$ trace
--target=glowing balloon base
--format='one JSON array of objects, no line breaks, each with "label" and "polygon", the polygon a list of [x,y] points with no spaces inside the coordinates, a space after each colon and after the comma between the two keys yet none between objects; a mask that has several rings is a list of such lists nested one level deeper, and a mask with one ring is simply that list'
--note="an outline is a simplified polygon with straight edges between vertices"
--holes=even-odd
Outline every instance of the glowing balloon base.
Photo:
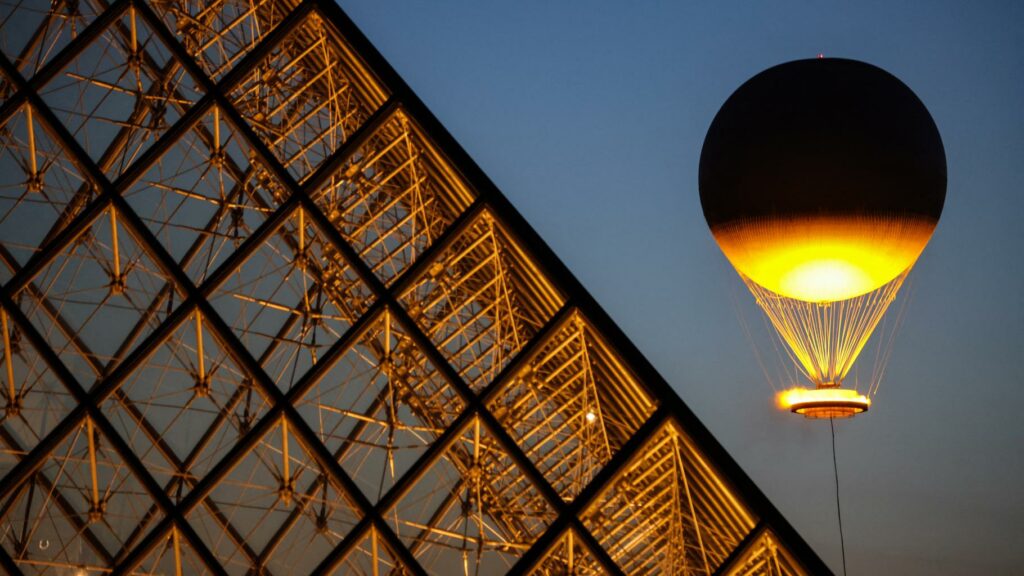
[{"label": "glowing balloon base", "polygon": [[836,387],[822,387],[813,389],[793,388],[780,393],[777,398],[780,407],[812,419],[835,418],[848,418],[867,411],[870,406],[870,398],[853,390]]}]

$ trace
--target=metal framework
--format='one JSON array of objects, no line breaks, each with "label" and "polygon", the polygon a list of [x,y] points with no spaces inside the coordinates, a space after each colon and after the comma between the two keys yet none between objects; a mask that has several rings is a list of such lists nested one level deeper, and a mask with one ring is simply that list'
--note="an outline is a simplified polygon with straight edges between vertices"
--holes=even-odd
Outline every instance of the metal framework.
[{"label": "metal framework", "polygon": [[0,9],[0,317],[3,339],[0,439],[0,564],[9,574],[736,574],[825,574],[829,571],[336,5],[321,0],[117,0],[6,1]]}]

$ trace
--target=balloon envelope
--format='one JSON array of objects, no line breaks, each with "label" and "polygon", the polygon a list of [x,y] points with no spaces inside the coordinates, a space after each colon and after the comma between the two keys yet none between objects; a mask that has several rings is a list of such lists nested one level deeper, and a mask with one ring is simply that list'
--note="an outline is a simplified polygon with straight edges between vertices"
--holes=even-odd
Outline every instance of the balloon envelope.
[{"label": "balloon envelope", "polygon": [[726,101],[710,126],[701,154],[699,179],[702,208],[715,239],[734,267],[749,280],[777,294],[802,301],[823,302],[859,297],[892,281],[912,265],[928,241],[938,221],[945,198],[946,166],[941,138],[929,113],[910,89],[892,75],[870,64],[846,59],[827,58],[795,61],[770,68],[748,80]]}]

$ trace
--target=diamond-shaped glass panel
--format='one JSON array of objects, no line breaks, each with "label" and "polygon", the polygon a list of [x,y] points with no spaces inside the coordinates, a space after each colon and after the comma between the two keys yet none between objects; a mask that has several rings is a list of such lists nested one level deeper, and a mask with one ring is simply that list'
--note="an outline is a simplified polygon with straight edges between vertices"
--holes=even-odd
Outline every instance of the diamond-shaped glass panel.
[{"label": "diamond-shaped glass panel", "polygon": [[230,95],[235,106],[280,161],[300,181],[313,171],[358,129],[385,100],[385,92],[352,51],[335,35],[318,14],[314,13],[307,17],[271,51],[270,55],[252,69]]},{"label": "diamond-shaped glass panel", "polygon": [[444,158],[439,154],[404,112],[399,111],[378,129],[341,169],[335,172],[314,198],[343,236],[382,280],[389,283],[405,271],[412,262],[443,233],[455,218],[466,209],[473,198]]},{"label": "diamond-shaped glass panel", "polygon": [[657,575],[697,574],[710,576],[733,551],[755,525],[755,519],[739,500],[725,479],[706,461],[692,441],[670,422],[650,439],[590,507],[582,518],[584,524],[623,571],[629,574]]},{"label": "diamond-shaped glass panel", "polygon": [[114,179],[176,121],[199,96],[195,83],[133,8],[129,8],[122,17],[110,24],[96,41],[92,42],[39,91],[40,95],[61,120],[89,155],[110,178]]},{"label": "diamond-shaped glass panel", "polygon": [[231,573],[245,573],[258,567],[264,567],[274,574],[306,574],[311,572],[349,532],[360,517],[347,496],[326,475],[291,432],[285,420],[281,419],[212,490],[201,505],[187,515],[189,522]]},{"label": "diamond-shaped glass panel", "polygon": [[27,570],[46,574],[49,566],[84,566],[105,571],[114,566],[118,555],[138,543],[139,539],[163,517],[152,498],[99,429],[87,420],[64,439],[57,448],[46,457],[40,469],[8,499],[0,504],[5,525],[20,528],[2,539],[2,544],[8,554]]},{"label": "diamond-shaped glass panel", "polygon": [[504,574],[554,519],[554,511],[481,422],[474,418],[441,455],[424,470],[416,483],[405,492],[392,511],[385,515],[396,533],[426,570],[432,574],[459,574],[468,563],[470,574]]},{"label": "diamond-shaped glass panel", "polygon": [[211,302],[223,319],[229,323],[250,353],[258,359],[273,380],[284,390],[290,388],[319,358],[365,311],[372,301],[372,295],[334,247],[309,220],[302,209],[296,209],[287,221],[246,260],[211,296]]},{"label": "diamond-shaped glass panel", "polygon": [[167,250],[196,283],[200,283],[228,257],[286,198],[285,190],[262,166],[231,124],[224,119],[219,109],[213,108],[180,139],[172,144],[142,177],[124,192],[125,198]]},{"label": "diamond-shaped glass panel", "polygon": [[298,411],[368,498],[376,502],[404,474],[455,419],[465,406],[461,399],[388,312],[379,316],[297,405]]},{"label": "diamond-shaped glass panel", "polygon": [[6,279],[13,274],[13,263],[23,264],[49,239],[64,228],[95,196],[95,188],[84,179],[77,167],[69,161],[66,153],[44,129],[33,109],[26,104],[0,129],[0,257],[7,265],[3,275]]},{"label": "diamond-shaped glass panel", "polygon": [[128,231],[113,207],[109,208],[73,241],[57,254],[27,286],[18,293],[19,302],[25,313],[83,385],[87,387],[114,368],[150,333],[158,326],[180,300],[172,284]]},{"label": "diamond-shaped glass panel", "polygon": [[109,419],[150,472],[175,500],[185,496],[254,424],[268,408],[268,403],[252,385],[252,381],[223,350],[199,313],[193,312],[142,365],[132,372],[103,405]]},{"label": "diamond-shaped glass panel", "polygon": [[484,212],[455,239],[431,264],[428,269],[400,299],[408,312],[433,341],[440,351],[474,390],[478,391],[491,381],[508,362],[554,314],[562,304],[562,297],[547,281],[526,254],[490,213]]},{"label": "diamond-shaped glass panel", "polygon": [[488,408],[498,418],[556,490],[567,500],[573,499],[639,427],[654,410],[654,403],[617,357],[580,315],[574,314],[565,320],[530,357],[518,374],[509,379],[488,403]]}]

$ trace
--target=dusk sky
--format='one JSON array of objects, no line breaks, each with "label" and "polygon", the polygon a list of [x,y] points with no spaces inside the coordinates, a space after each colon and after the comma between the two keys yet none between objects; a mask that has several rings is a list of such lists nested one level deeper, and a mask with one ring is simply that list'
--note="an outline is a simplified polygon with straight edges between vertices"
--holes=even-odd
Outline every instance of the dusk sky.
[{"label": "dusk sky", "polygon": [[697,167],[705,132],[721,104],[746,79],[772,65],[819,54],[864,60],[897,75],[922,99],[936,121],[946,149],[949,183],[943,218],[891,314],[906,300],[907,307],[879,393],[869,413],[837,424],[837,445],[849,574],[1019,574],[1024,561],[1024,382],[1017,364],[1024,352],[1024,3],[1011,1],[715,2],[515,2],[342,0],[343,8],[684,399],[793,525],[837,573],[842,573],[828,424],[781,412],[773,406],[773,388],[757,360],[759,351],[778,385],[778,361],[754,301],[714,242],[703,219],[697,190]]}]

